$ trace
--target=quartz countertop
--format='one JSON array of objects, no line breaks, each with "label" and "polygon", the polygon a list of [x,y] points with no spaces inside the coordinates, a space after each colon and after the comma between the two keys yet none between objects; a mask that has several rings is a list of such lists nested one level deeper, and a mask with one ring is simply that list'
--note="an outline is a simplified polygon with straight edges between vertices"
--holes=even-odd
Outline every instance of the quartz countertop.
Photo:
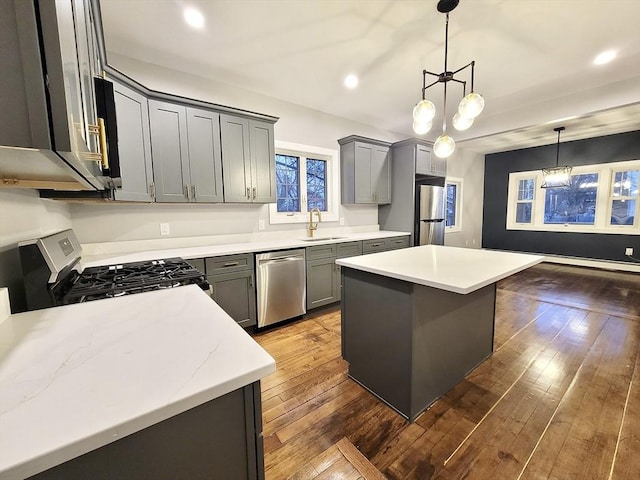
[{"label": "quartz countertop", "polygon": [[82,267],[88,267],[99,266],[112,263],[122,263],[142,261],[166,258],[180,257],[184,259],[192,259],[237,254],[280,250],[294,248],[303,248],[317,245],[383,238],[390,238],[410,235],[410,232],[384,231],[375,231],[362,233],[328,234],[316,231],[313,240],[302,237],[272,240],[262,240],[247,242],[181,247],[132,252],[128,253],[109,253],[93,255],[83,255],[81,262]]},{"label": "quartz countertop", "polygon": [[0,326],[0,478],[5,480],[20,479],[40,472],[256,381],[275,371],[275,361],[249,335],[197,286],[193,285],[10,315]]},{"label": "quartz countertop", "polygon": [[360,257],[352,257],[335,260],[338,265],[427,286],[462,294],[467,294],[544,261],[544,256],[486,250],[472,249],[434,245],[425,245],[409,248],[372,254]]}]

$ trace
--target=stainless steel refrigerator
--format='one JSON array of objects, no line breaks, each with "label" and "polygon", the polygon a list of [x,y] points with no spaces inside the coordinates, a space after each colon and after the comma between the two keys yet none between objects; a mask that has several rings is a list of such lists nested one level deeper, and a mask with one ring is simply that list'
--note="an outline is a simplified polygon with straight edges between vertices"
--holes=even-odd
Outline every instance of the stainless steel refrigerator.
[{"label": "stainless steel refrigerator", "polygon": [[445,191],[444,187],[439,186],[416,184],[416,211],[415,244],[420,245],[433,244],[440,245],[444,245],[445,215]]}]

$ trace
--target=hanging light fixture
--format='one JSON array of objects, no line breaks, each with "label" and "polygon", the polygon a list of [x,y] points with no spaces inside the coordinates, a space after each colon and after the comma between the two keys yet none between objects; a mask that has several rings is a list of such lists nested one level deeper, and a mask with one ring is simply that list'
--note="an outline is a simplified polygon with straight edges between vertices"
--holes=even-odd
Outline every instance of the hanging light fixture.
[{"label": "hanging light fixture", "polygon": [[[455,71],[449,71],[447,67],[448,53],[448,33],[449,13],[459,4],[459,0],[438,0],[437,10],[442,13],[446,13],[444,71],[438,74],[423,70],[422,100],[417,103],[413,110],[413,129],[416,134],[426,134],[430,129],[436,112],[435,105],[430,101],[425,99],[425,91],[438,83],[443,83],[444,91],[443,133],[436,140],[434,147],[434,154],[442,159],[451,155],[455,149],[455,142],[446,132],[447,125],[446,120],[447,90],[447,83],[451,81],[463,84],[463,97],[458,106],[458,111],[452,120],[454,128],[461,131],[467,129],[472,125],[474,120],[482,111],[484,107],[484,98],[474,91],[474,72],[475,60]],[[471,66],[471,92],[466,95],[466,82],[455,78],[454,75]],[[426,85],[427,74],[437,78],[433,83]]]},{"label": "hanging light fixture", "polygon": [[565,127],[558,127],[553,129],[558,133],[556,155],[556,166],[552,168],[542,168],[543,182],[540,188],[560,188],[571,187],[571,175],[572,167],[566,166],[558,167],[559,161],[560,137],[561,132],[565,130]]}]

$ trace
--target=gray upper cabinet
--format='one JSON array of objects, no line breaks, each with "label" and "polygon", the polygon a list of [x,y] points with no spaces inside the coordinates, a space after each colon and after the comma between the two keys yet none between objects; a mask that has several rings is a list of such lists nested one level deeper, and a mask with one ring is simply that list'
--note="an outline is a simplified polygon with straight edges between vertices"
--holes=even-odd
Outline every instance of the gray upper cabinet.
[{"label": "gray upper cabinet", "polygon": [[357,136],[351,136],[339,140],[341,159],[341,180],[342,186],[341,191],[343,204],[388,204],[391,200],[390,156],[389,143]]},{"label": "gray upper cabinet", "polygon": [[149,124],[148,101],[143,95],[121,84],[114,82],[114,89],[118,130],[118,148],[120,163],[122,187],[115,189],[115,200],[153,202],[153,181]]},{"label": "gray upper cabinet", "polygon": [[156,189],[156,202],[188,202],[190,185],[187,132],[186,110],[184,106],[153,100],[149,100],[153,173]]},{"label": "gray upper cabinet", "polygon": [[187,108],[187,129],[188,135],[190,175],[192,188],[192,201],[214,203],[223,201],[222,170],[219,123],[219,114],[214,112],[199,109]]},{"label": "gray upper cabinet", "polygon": [[219,132],[219,114],[211,111],[196,109],[173,103],[149,100],[149,110],[151,133],[152,159],[156,201],[161,202],[221,202],[223,198],[222,191],[222,177]]},{"label": "gray upper cabinet", "polygon": [[415,173],[419,175],[438,176],[446,176],[446,159],[441,159],[433,154],[430,146],[418,143],[415,143]]},{"label": "gray upper cabinet", "polygon": [[227,114],[220,114],[220,121],[222,156],[225,202],[258,203],[269,203],[275,201],[275,154],[272,123],[250,120],[246,118]]}]

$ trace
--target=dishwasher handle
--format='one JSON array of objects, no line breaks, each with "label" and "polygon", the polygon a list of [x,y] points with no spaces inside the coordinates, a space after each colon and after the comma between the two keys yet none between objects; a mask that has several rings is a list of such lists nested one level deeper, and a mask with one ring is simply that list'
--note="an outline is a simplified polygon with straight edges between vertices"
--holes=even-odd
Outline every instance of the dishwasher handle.
[{"label": "dishwasher handle", "polygon": [[279,263],[291,261],[302,261],[305,259],[301,256],[297,255],[290,255],[292,256],[287,256],[277,257],[266,259],[259,259],[258,262],[260,265],[274,263]]}]

